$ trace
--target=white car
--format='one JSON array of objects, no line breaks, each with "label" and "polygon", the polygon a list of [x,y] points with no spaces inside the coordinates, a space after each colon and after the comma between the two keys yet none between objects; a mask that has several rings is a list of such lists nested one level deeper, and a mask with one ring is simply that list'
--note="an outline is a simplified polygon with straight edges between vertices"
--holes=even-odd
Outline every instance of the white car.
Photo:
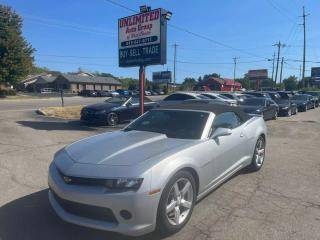
[{"label": "white car", "polygon": [[229,105],[236,106],[237,104],[237,100],[233,99],[231,99],[225,96],[220,94],[221,93],[209,92],[205,92],[201,93],[201,95],[205,96],[211,99],[217,99],[225,102],[229,104]]},{"label": "white car", "polygon": [[255,172],[262,167],[264,161],[266,141],[266,126],[264,120],[259,116],[250,117],[239,108],[221,104],[209,104],[189,103],[155,108],[149,111],[131,123],[124,130],[103,133],[80,140],[62,149],[54,155],[54,160],[50,166],[48,182],[50,188],[49,195],[50,202],[57,214],[66,221],[80,225],[135,236],[146,234],[156,230],[165,235],[175,233],[185,226],[191,216],[195,203],[236,173],[244,167],[248,167]]}]

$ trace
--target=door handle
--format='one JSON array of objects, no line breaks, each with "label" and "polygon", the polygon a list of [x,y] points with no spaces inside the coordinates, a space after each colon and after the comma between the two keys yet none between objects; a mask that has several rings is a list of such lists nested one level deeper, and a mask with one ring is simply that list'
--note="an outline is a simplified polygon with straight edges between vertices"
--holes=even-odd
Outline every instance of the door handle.
[{"label": "door handle", "polygon": [[240,137],[244,137],[244,135],[241,131],[240,136]]}]

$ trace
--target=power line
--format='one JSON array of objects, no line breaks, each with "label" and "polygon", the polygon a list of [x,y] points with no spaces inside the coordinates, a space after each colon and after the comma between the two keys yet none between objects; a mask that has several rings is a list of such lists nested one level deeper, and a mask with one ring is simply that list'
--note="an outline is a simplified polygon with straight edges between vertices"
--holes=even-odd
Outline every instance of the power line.
[{"label": "power line", "polygon": [[283,16],[290,21],[295,21],[295,19],[289,14],[288,14],[287,10],[284,9],[271,0],[267,0],[267,1],[270,5],[271,6],[281,15]]}]

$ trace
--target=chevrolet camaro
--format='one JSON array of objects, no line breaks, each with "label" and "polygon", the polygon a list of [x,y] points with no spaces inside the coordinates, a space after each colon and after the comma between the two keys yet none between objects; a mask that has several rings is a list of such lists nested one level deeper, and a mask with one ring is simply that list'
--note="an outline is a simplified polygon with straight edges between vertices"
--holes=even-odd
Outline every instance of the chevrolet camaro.
[{"label": "chevrolet camaro", "polygon": [[63,220],[80,225],[135,236],[142,235],[156,230],[164,235],[172,234],[180,230],[190,219],[195,203],[216,188],[241,169],[246,168],[256,171],[262,167],[265,158],[266,138],[266,124],[261,116],[249,116],[239,108],[220,104],[208,104],[190,103],[154,108],[132,122],[122,130],[109,133],[103,133],[80,140],[60,150],[55,154],[54,159],[49,168],[48,184],[49,188],[49,200],[54,210]]}]

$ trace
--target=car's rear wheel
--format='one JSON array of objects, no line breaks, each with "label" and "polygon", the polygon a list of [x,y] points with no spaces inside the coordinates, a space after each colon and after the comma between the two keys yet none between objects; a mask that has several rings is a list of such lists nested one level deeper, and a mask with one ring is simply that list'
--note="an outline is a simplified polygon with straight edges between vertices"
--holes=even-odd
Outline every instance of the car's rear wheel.
[{"label": "car's rear wheel", "polygon": [[257,141],[256,143],[254,152],[251,164],[249,165],[249,169],[253,171],[257,171],[260,170],[264,162],[265,156],[265,138],[262,136],[260,136]]},{"label": "car's rear wheel", "polygon": [[277,119],[278,115],[278,111],[276,109],[274,115],[272,119],[275,120]]},{"label": "car's rear wheel", "polygon": [[157,217],[157,229],[163,237],[177,232],[184,227],[184,226],[189,220],[191,216],[196,199],[196,186],[195,181],[193,176],[190,172],[186,171],[180,171],[173,176],[168,183],[164,189],[160,199]]},{"label": "car's rear wheel", "polygon": [[291,108],[289,108],[287,114],[288,118],[289,117],[292,115],[292,111]]},{"label": "car's rear wheel", "polygon": [[119,118],[117,114],[113,112],[112,112],[108,114],[107,117],[107,124],[110,126],[114,126],[118,124],[119,122]]}]

